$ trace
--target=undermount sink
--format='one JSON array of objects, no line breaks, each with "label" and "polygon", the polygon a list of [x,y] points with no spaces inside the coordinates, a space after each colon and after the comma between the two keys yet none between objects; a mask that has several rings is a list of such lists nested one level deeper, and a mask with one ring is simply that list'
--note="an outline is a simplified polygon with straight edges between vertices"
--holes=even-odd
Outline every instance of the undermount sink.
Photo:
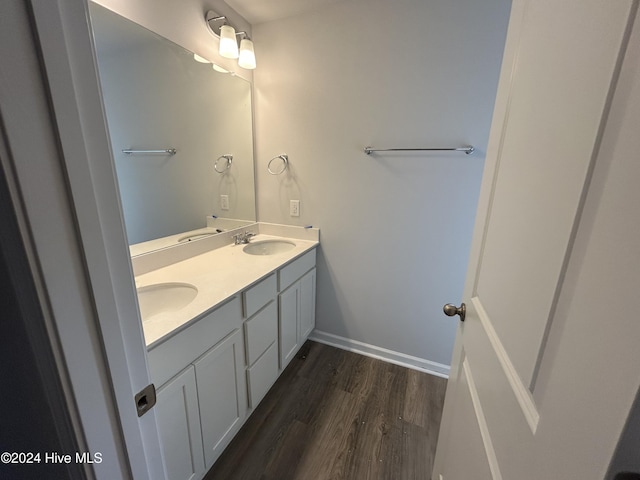
[{"label": "undermount sink", "polygon": [[251,255],[273,255],[289,251],[295,247],[295,243],[283,240],[264,240],[253,242],[247,245],[243,249],[244,252]]},{"label": "undermount sink", "polygon": [[137,291],[140,310],[143,321],[147,321],[160,314],[175,312],[189,305],[196,297],[199,291],[193,284],[172,282],[170,283],[160,283],[138,288]]}]

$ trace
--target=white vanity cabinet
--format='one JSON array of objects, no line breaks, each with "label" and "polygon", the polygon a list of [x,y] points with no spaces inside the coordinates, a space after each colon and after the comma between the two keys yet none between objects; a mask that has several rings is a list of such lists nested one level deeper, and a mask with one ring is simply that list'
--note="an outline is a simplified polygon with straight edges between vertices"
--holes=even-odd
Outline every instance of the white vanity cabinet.
[{"label": "white vanity cabinet", "polygon": [[300,287],[299,283],[295,283],[279,294],[279,339],[280,369],[283,370],[301,346],[299,342],[299,331],[298,327],[300,308]]},{"label": "white vanity cabinet", "polygon": [[149,350],[148,355],[152,381],[157,385],[163,385],[158,389],[156,414],[169,480],[199,480],[212,465],[243,424],[247,413],[247,398],[241,304],[238,296],[232,299],[162,343]]},{"label": "white vanity cabinet", "polygon": [[194,366],[190,365],[181,373],[161,387],[157,392],[156,416],[166,465],[168,479],[198,480],[205,471],[199,409]]},{"label": "white vanity cabinet", "polygon": [[278,274],[279,290],[278,300],[279,304],[279,351],[280,371],[285,368],[305,341],[315,326],[316,254],[314,249],[279,270]]},{"label": "white vanity cabinet", "polygon": [[249,405],[251,409],[255,408],[276,380],[278,376],[278,316],[276,299],[277,295],[277,281],[275,272],[243,293],[246,320],[245,325],[245,335]]},{"label": "white vanity cabinet", "polygon": [[314,268],[300,279],[300,329],[301,345],[308,338],[311,332],[315,327],[316,284],[316,269]]},{"label": "white vanity cabinet", "polygon": [[247,406],[244,359],[244,349],[242,331],[237,329],[233,334],[227,337],[194,363],[200,411],[201,426],[206,468],[210,468],[243,424],[246,414]]},{"label": "white vanity cabinet", "polygon": [[169,480],[200,480],[211,467],[241,427],[251,411],[255,409],[315,326],[316,253],[314,248],[284,265],[276,267],[200,319],[186,323],[179,331],[151,346],[148,352],[149,366],[153,383],[158,386],[156,415]]}]

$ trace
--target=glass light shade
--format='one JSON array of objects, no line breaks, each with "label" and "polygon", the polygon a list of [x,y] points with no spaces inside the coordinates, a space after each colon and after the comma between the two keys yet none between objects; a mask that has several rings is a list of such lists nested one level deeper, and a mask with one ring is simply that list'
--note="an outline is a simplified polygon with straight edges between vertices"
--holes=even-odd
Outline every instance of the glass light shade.
[{"label": "glass light shade", "polygon": [[195,61],[202,63],[211,63],[211,62],[203,57],[200,56],[194,53],[193,56]]},{"label": "glass light shade", "polygon": [[235,29],[229,25],[223,25],[220,29],[220,41],[219,52],[222,57],[233,59],[237,59],[239,56],[238,46],[235,33]]},{"label": "glass light shade", "polygon": [[238,64],[241,67],[245,69],[256,69],[256,60],[254,50],[253,42],[247,38],[243,38],[240,44],[240,48]]}]

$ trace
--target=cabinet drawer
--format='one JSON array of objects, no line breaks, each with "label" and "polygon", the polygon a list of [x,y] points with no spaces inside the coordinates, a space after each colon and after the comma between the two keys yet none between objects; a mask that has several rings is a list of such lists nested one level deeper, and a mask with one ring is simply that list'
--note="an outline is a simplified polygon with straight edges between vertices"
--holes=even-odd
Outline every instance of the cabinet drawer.
[{"label": "cabinet drawer", "polygon": [[315,266],[316,262],[316,251],[315,248],[313,249],[284,267],[278,272],[279,280],[279,291],[283,291],[289,286],[297,280],[305,273]]},{"label": "cabinet drawer", "polygon": [[245,328],[247,352],[247,365],[251,366],[277,338],[277,310],[275,301],[272,301],[269,305],[245,323]]},{"label": "cabinet drawer", "polygon": [[234,297],[233,299],[199,320],[163,343],[159,344],[148,352],[148,360],[152,383],[162,385],[196,359],[242,324],[241,306],[239,297]]},{"label": "cabinet drawer", "polygon": [[273,274],[252,287],[243,293],[244,301],[244,310],[245,318],[248,318],[252,316],[270,301],[274,299],[277,293],[276,276],[277,275]]},{"label": "cabinet drawer", "polygon": [[250,408],[255,408],[275,382],[278,376],[278,351],[276,342],[273,342],[261,358],[256,362],[254,366],[248,369],[247,373],[247,377],[249,388],[249,402]]}]

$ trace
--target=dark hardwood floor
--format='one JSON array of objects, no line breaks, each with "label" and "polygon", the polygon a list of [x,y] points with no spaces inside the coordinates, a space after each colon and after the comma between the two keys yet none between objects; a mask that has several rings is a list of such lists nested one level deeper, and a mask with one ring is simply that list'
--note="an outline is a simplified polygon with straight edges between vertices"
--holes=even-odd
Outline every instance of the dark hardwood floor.
[{"label": "dark hardwood floor", "polygon": [[372,479],[391,480],[404,479],[427,480],[430,476],[447,380],[321,344],[309,341],[302,348],[207,475],[204,480],[314,480],[337,479],[359,480]]}]

